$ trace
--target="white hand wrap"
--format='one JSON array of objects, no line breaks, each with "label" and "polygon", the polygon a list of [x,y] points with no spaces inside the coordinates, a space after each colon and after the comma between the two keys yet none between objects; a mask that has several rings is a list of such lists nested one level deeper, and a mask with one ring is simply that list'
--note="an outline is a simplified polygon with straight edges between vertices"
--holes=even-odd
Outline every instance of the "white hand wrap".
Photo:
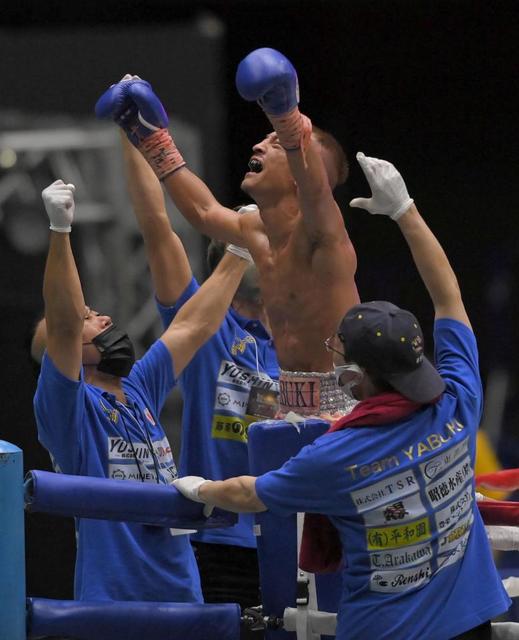
[{"label": "white hand wrap", "polygon": [[202,484],[211,482],[213,481],[197,476],[185,476],[172,481],[175,488],[187,498],[193,501],[205,504],[204,511],[203,509],[204,516],[209,517],[214,509],[214,506],[206,503],[199,497],[199,489]]},{"label": "white hand wrap", "polygon": [[51,230],[62,233],[69,233],[71,230],[71,224],[73,220],[75,207],[74,198],[75,188],[73,184],[66,184],[61,180],[57,180],[47,187],[42,192],[42,197],[47,214],[49,218]]},{"label": "white hand wrap", "polygon": [[365,175],[372,192],[372,198],[355,198],[350,203],[351,207],[365,208],[370,213],[376,215],[385,215],[396,221],[400,216],[406,212],[414,201],[409,195],[404,181],[401,175],[394,166],[389,162],[375,158],[367,157],[360,151],[356,157]]},{"label": "white hand wrap", "polygon": [[252,264],[254,264],[252,257],[248,249],[232,244],[228,244],[226,247],[226,251],[235,255],[247,261]]},{"label": "white hand wrap", "polygon": [[[254,264],[252,257],[248,249],[235,245],[231,243],[226,246],[226,251],[227,251],[247,261],[252,264]],[[256,204],[251,204],[249,205],[245,205],[241,207],[237,210],[237,213],[242,214],[257,213],[259,210]]]},{"label": "white hand wrap", "polygon": [[240,214],[257,213],[259,210],[257,205],[253,204],[248,204],[250,205],[245,205],[239,208],[237,212]]}]

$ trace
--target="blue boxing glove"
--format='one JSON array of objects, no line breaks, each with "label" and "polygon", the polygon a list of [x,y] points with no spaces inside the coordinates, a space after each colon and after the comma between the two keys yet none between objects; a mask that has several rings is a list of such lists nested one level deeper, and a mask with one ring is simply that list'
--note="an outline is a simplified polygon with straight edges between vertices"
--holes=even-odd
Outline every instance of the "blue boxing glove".
[{"label": "blue boxing glove", "polygon": [[266,114],[278,136],[281,145],[287,150],[306,149],[309,143],[312,129],[311,121],[299,112],[298,106],[299,100],[299,88],[297,74],[291,62],[277,50],[269,48],[260,48],[252,52],[241,61],[238,67],[236,75],[236,85],[239,93],[247,101],[257,101]]},{"label": "blue boxing glove", "polygon": [[159,179],[163,180],[177,170],[186,165],[168,130],[168,117],[160,101],[153,91],[150,84],[136,76],[126,75],[121,81],[113,85],[100,97],[95,106],[96,117],[103,119],[111,118],[125,131],[132,144],[138,148],[150,165]]},{"label": "blue boxing glove", "polygon": [[149,83],[134,75],[113,85],[100,97],[95,106],[96,116],[101,119],[111,118],[125,131],[132,144],[138,147],[142,142],[152,134],[168,126],[168,117],[160,101],[153,91]]},{"label": "blue boxing glove", "polygon": [[299,91],[297,74],[295,69],[289,60],[277,50],[269,48],[261,48],[255,50],[245,57],[239,64],[236,75],[236,86],[241,97],[248,101],[257,101],[266,113],[270,115],[279,116],[289,112],[299,103]]}]

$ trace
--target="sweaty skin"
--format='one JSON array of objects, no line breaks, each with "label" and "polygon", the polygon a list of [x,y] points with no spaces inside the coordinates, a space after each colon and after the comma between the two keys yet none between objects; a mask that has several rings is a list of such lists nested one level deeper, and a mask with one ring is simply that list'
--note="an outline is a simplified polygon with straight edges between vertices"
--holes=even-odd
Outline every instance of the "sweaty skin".
[{"label": "sweaty skin", "polygon": [[353,276],[352,268],[355,258],[352,246],[345,229],[338,230],[336,238],[320,243],[313,243],[306,233],[300,211],[295,214],[291,227],[280,239],[280,229],[276,227],[269,241],[268,222],[281,214],[277,211],[262,210],[261,214],[250,215],[244,230],[246,240],[259,271],[260,285],[281,368],[290,371],[307,371],[328,372],[333,368],[331,355],[323,346],[325,340],[334,333],[346,310],[358,303],[359,299]]},{"label": "sweaty skin", "polygon": [[262,295],[269,319],[279,361],[281,368],[289,371],[328,372],[333,369],[331,354],[324,348],[324,340],[335,332],[340,320],[348,309],[360,301],[354,279],[356,264],[355,252],[344,225],[341,213],[334,199],[330,185],[336,183],[336,172],[330,153],[313,137],[307,150],[284,151],[275,133],[269,133],[264,140],[254,146],[252,159],[260,164],[261,172],[247,171],[240,187],[258,204],[259,212],[240,215],[218,203],[205,184],[185,166],[166,177],[163,184],[183,215],[201,232],[217,239],[235,243],[249,248],[259,272]]}]

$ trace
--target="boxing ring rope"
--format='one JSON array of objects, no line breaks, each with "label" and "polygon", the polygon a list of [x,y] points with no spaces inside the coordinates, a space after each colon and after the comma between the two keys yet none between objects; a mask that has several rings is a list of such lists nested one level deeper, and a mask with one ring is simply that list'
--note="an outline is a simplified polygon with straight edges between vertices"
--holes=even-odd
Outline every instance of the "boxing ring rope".
[{"label": "boxing ring rope", "polygon": [[[232,526],[238,518],[233,514],[216,509],[208,520],[203,515],[203,505],[185,499],[174,487],[35,471],[29,472],[23,484],[23,452],[12,444],[0,442],[0,640],[23,640],[51,635],[72,635],[80,640],[111,640],[115,637],[139,640],[149,635],[167,639],[213,640],[216,636],[229,640],[238,639],[240,626],[244,621],[252,628],[265,628],[267,640],[297,638],[303,640],[335,635],[336,612],[341,587],[335,574],[314,576],[300,571],[297,566],[297,518],[280,518],[268,512],[257,514],[258,550],[264,609],[246,610],[243,617],[237,604],[212,605],[183,603],[62,601],[39,598],[25,598],[24,524],[23,520],[24,498],[27,511],[78,517],[129,521],[183,529]],[[329,428],[327,423],[317,420],[307,420],[299,425],[278,421],[256,423],[249,431],[251,472],[257,475],[277,467]],[[509,525],[519,523],[518,503],[483,500],[477,503],[484,520]],[[486,527],[491,545],[498,550],[517,550],[519,546],[519,527],[490,525]],[[501,482],[506,482],[508,490],[519,481],[519,470],[506,470],[477,481],[478,485],[502,488]],[[519,596],[519,578],[511,577],[502,581],[511,598]]]}]

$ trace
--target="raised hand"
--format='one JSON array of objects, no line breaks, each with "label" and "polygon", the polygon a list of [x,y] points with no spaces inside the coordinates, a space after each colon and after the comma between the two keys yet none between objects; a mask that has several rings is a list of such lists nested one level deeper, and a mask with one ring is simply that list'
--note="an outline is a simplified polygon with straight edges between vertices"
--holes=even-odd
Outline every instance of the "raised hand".
[{"label": "raised hand", "polygon": [[47,214],[49,218],[51,230],[62,233],[69,233],[71,230],[71,225],[73,220],[75,205],[74,198],[75,186],[72,184],[66,184],[60,179],[54,182],[42,191],[42,197]]},{"label": "raised hand", "polygon": [[356,198],[350,201],[350,206],[366,209],[370,214],[385,215],[394,220],[398,220],[402,214],[406,212],[414,201],[409,196],[404,180],[393,164],[384,160],[365,156],[362,152],[358,152],[356,157],[365,175],[372,192],[372,198]]}]

